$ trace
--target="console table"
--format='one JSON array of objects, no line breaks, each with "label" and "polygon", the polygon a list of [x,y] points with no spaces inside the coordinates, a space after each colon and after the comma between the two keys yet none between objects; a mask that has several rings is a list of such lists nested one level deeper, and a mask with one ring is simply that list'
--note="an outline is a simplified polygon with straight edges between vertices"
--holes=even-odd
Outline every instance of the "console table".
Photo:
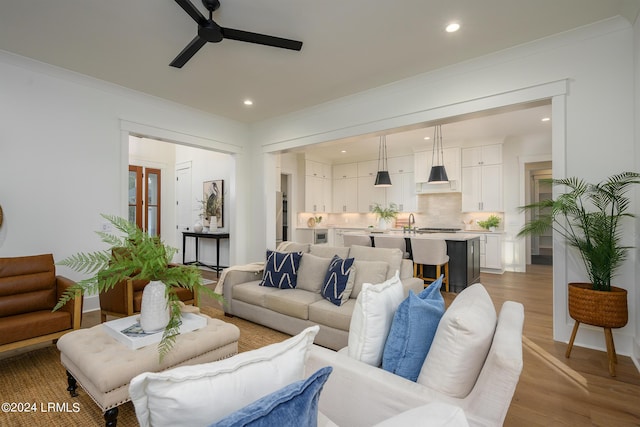
[{"label": "console table", "polygon": [[[216,271],[218,278],[220,273],[220,271],[226,266],[220,266],[220,239],[229,239],[229,233],[222,232],[216,233],[203,233],[187,232],[183,232],[183,265],[189,265],[194,264],[208,267]],[[208,265],[199,261],[199,247],[198,243],[200,238],[209,239],[216,239],[216,266]],[[191,237],[195,239],[195,261],[185,262],[186,237]]]}]

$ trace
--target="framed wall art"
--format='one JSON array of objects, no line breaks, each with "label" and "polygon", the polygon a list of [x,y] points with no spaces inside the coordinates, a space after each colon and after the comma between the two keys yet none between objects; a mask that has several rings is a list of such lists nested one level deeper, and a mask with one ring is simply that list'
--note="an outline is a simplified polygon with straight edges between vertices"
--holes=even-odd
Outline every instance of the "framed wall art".
[{"label": "framed wall art", "polygon": [[208,221],[210,228],[219,228],[224,227],[224,200],[223,196],[224,192],[224,180],[213,180],[203,182],[203,188],[204,212],[205,226]]}]

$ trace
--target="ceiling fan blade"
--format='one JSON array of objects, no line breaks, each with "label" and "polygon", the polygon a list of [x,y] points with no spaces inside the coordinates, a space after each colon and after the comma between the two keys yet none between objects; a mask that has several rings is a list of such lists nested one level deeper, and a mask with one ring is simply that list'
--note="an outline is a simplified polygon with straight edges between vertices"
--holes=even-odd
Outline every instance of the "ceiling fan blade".
[{"label": "ceiling fan blade", "polygon": [[188,0],[175,0],[178,5],[182,7],[184,11],[191,16],[198,25],[202,26],[206,25],[208,21],[196,7]]},{"label": "ceiling fan blade", "polygon": [[224,38],[246,42],[259,44],[293,50],[300,51],[303,43],[299,41],[271,36],[229,28],[221,28],[222,33]]},{"label": "ceiling fan blade", "polygon": [[207,43],[206,40],[197,35],[180,53],[169,65],[178,68],[182,68],[193,56],[199,49]]}]

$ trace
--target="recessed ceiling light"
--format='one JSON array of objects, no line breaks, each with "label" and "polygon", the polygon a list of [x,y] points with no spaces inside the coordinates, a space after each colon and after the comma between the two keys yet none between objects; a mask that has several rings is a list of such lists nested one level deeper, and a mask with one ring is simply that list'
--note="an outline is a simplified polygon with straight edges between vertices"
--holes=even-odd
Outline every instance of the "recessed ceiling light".
[{"label": "recessed ceiling light", "polygon": [[253,105],[253,101],[249,99],[247,99],[243,101],[244,105],[249,106]]},{"label": "recessed ceiling light", "polygon": [[341,153],[345,153],[348,151],[345,150],[341,150]]},{"label": "recessed ceiling light", "polygon": [[428,136],[427,136],[422,139],[426,140],[428,140],[432,139]]},{"label": "recessed ceiling light", "polygon": [[550,118],[549,117],[545,117],[541,119],[542,122],[546,122],[550,121]]},{"label": "recessed ceiling light", "polygon": [[460,28],[460,24],[456,22],[452,22],[446,26],[446,31],[449,32],[449,33],[458,31]]}]

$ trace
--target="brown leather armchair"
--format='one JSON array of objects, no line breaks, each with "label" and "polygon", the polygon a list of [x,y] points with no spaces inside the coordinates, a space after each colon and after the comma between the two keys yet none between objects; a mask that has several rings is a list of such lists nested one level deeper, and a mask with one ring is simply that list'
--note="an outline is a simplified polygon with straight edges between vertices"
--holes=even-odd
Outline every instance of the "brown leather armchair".
[{"label": "brown leather armchair", "polygon": [[[106,321],[106,316],[125,317],[139,313],[141,309],[142,295],[144,288],[149,282],[145,280],[137,280],[127,279],[127,280],[119,282],[109,291],[100,293],[99,297],[100,301],[101,315],[101,322]],[[183,288],[174,288],[173,291],[177,293],[178,297],[183,303],[187,304],[198,305],[197,292],[196,295],[190,290]]]},{"label": "brown leather armchair", "polygon": [[3,258],[0,258],[0,352],[19,348],[43,342],[56,340],[67,332],[80,328],[82,315],[82,298],[79,294],[60,309],[54,312],[52,310],[63,293],[76,282],[62,276],[55,276],[55,266],[52,253],[43,255]]}]

